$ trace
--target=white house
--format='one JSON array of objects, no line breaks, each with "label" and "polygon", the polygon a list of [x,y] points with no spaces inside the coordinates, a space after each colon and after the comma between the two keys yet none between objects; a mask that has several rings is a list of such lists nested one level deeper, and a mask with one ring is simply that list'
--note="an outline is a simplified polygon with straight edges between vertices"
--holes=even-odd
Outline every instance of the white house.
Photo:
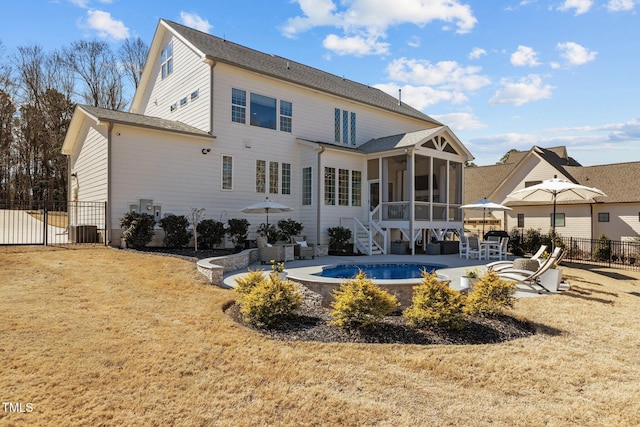
[{"label": "white house", "polygon": [[463,220],[459,206],[463,203],[464,163],[474,158],[448,127],[382,91],[278,56],[262,53],[170,21],[159,20],[140,83],[128,113],[85,106],[77,106],[62,151],[69,159],[71,193],[83,201],[107,201],[108,209],[104,239],[117,245],[120,239],[119,218],[132,208],[161,217],[169,213],[188,216],[192,208],[205,208],[206,218],[225,221],[231,218],[247,218],[252,234],[265,217],[241,212],[242,208],[267,198],[294,208],[293,212],[270,215],[271,222],[290,217],[304,224],[304,233],[311,242],[328,243],[327,228],[341,225],[355,230],[354,244],[364,253],[387,252],[393,239],[423,243],[432,236],[440,239],[447,231],[463,229]]},{"label": "white house", "polygon": [[[640,237],[640,162],[635,162],[589,166],[583,166],[568,155],[566,147],[543,148],[535,146],[531,150],[511,152],[505,163],[466,169],[465,195],[465,203],[470,203],[483,197],[511,207],[511,211],[491,213],[491,219],[501,220],[502,226],[508,231],[517,228],[522,230],[537,229],[546,234],[551,230],[552,203],[545,204],[507,200],[507,195],[516,190],[556,177],[601,190],[608,196],[587,201],[565,202],[558,203],[556,211],[556,232],[564,237],[576,237],[590,239],[597,239],[603,234],[613,240],[632,240]],[[466,221],[483,216],[480,211],[465,211]]]}]

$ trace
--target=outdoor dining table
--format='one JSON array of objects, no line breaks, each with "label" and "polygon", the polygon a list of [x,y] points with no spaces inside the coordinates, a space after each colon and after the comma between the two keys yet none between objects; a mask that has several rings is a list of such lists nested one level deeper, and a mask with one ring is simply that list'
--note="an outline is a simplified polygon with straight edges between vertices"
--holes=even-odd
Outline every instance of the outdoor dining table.
[{"label": "outdoor dining table", "polygon": [[493,249],[500,250],[500,241],[498,240],[481,240],[479,242],[481,250],[480,253],[480,258],[478,259],[483,259],[482,254],[484,251],[484,259],[489,259],[489,254],[492,248]]}]

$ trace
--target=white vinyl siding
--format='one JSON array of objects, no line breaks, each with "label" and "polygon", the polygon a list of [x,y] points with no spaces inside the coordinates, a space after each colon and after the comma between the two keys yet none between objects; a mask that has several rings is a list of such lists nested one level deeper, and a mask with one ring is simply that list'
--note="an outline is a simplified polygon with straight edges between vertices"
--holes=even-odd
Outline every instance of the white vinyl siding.
[{"label": "white vinyl siding", "polygon": [[[107,201],[107,135],[106,128],[85,127],[86,137],[84,142],[81,146],[80,152],[72,154],[72,171],[76,173],[78,178],[79,186],[78,200],[85,202],[89,201],[102,202]],[[73,179],[71,185],[75,184]]]}]

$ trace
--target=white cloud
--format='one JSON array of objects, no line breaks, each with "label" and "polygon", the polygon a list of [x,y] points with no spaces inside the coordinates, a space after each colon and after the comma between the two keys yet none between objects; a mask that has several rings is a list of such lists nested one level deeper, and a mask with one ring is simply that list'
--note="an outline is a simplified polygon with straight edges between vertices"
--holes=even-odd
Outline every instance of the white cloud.
[{"label": "white cloud", "polygon": [[82,28],[97,31],[99,37],[103,38],[107,38],[115,40],[122,40],[129,37],[129,29],[125,26],[123,22],[112,18],[110,13],[99,10],[88,10],[86,20],[78,25]]},{"label": "white cloud", "polygon": [[85,10],[88,6],[89,0],[68,0],[71,4],[76,6],[78,7],[85,8]]},{"label": "white cloud", "polygon": [[586,63],[594,60],[598,52],[594,51],[590,51],[584,47],[576,43],[572,42],[567,42],[565,43],[558,43],[556,47],[560,52],[560,56],[570,65],[582,65]]},{"label": "white cloud", "polygon": [[387,67],[387,71],[391,80],[420,85],[431,86],[438,86],[442,89],[462,91],[473,91],[490,84],[490,79],[480,74],[482,67],[472,66],[462,67],[455,61],[441,61],[435,64],[431,63],[427,60],[400,58],[391,62]]},{"label": "white cloud", "polygon": [[206,33],[210,31],[213,26],[206,20],[202,18],[197,14],[180,11],[180,17],[181,23],[187,26]]},{"label": "white cloud", "polygon": [[488,127],[483,123],[474,115],[470,113],[461,112],[459,113],[453,113],[438,115],[430,115],[435,119],[446,124],[455,132],[471,130],[476,130]]},{"label": "white cloud", "polygon": [[422,86],[406,85],[400,86],[394,83],[382,84],[374,85],[374,87],[383,91],[394,97],[398,97],[400,88],[402,91],[402,102],[407,104],[419,110],[425,110],[426,108],[441,102],[449,102],[455,104],[459,104],[467,101],[466,96],[462,93],[440,90],[427,86]]},{"label": "white cloud", "polygon": [[489,100],[489,104],[510,104],[520,106],[530,102],[551,98],[553,86],[543,84],[541,77],[534,74],[521,78],[517,83],[504,78],[501,83],[503,88],[497,91],[495,95]]},{"label": "white cloud", "polygon": [[[442,21],[447,27],[455,24],[456,32],[461,33],[467,33],[471,31],[477,22],[469,5],[462,4],[457,0],[397,0],[393,2],[382,0],[375,1],[367,0],[353,0],[346,2],[342,1],[338,3],[333,0],[295,0],[299,5],[302,11],[302,16],[290,17],[282,28],[283,34],[288,37],[294,37],[298,34],[316,27],[329,26],[341,29],[345,35],[333,37],[341,39],[359,38],[367,41],[367,45],[374,46],[381,43],[377,40],[386,37],[386,30],[392,26],[406,24],[413,24],[421,27],[435,21]],[[382,49],[382,53],[386,53],[386,49]],[[374,52],[381,49],[372,49]]]},{"label": "white cloud", "polygon": [[469,56],[468,54],[469,59],[477,59],[481,57],[482,56],[487,55],[487,51],[486,50],[481,48],[476,47],[470,52]]},{"label": "white cloud", "polygon": [[421,46],[421,41],[420,37],[416,36],[412,36],[408,42],[407,41],[408,46],[416,48]]},{"label": "white cloud", "polygon": [[609,0],[606,6],[608,11],[613,12],[625,11],[629,11],[634,9],[635,4],[634,0]]},{"label": "white cloud", "polygon": [[341,37],[331,34],[324,39],[323,44],[325,48],[339,55],[353,55],[357,56],[370,55],[379,55],[388,53],[389,44],[385,43],[379,42],[376,37],[371,36],[365,37],[360,36],[346,37]]},{"label": "white cloud", "polygon": [[532,67],[540,64],[537,59],[537,53],[530,47],[519,45],[516,51],[511,56],[511,64],[515,66],[528,66]]},{"label": "white cloud", "polygon": [[557,9],[561,11],[566,11],[575,10],[575,16],[580,15],[588,12],[591,8],[593,4],[593,0],[565,0],[563,4]]}]

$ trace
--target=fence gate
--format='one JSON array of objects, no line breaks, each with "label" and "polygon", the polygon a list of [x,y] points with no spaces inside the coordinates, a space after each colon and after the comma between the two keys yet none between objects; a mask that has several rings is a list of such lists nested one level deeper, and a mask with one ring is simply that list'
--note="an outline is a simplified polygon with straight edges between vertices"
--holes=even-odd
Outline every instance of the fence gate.
[{"label": "fence gate", "polygon": [[91,202],[69,201],[58,202],[50,201],[43,201],[20,204],[0,201],[0,245],[58,245],[87,243],[98,244],[105,244],[106,216],[107,202]]}]

